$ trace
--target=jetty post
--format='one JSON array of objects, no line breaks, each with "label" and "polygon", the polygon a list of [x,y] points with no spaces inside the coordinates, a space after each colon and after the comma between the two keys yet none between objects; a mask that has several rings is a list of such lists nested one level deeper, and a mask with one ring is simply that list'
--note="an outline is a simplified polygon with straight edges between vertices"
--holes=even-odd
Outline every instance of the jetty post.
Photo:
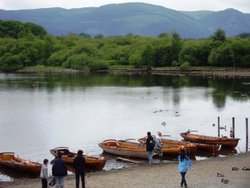
[{"label": "jetty post", "polygon": [[220,117],[218,115],[218,137],[220,137]]},{"label": "jetty post", "polygon": [[248,118],[246,118],[246,152],[248,152]]},{"label": "jetty post", "polygon": [[232,121],[232,138],[235,138],[235,118],[233,116]]}]

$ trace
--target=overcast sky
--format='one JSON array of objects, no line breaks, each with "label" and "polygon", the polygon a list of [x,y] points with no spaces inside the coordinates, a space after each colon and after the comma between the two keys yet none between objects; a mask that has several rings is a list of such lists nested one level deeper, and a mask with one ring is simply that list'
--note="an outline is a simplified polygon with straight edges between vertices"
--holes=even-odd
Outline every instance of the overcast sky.
[{"label": "overcast sky", "polygon": [[229,8],[233,8],[246,13],[250,13],[250,0],[140,0],[134,0],[136,1],[130,0],[0,0],[0,9],[12,10],[25,9],[47,8],[50,7],[60,7],[69,9],[70,8],[94,7],[98,7],[107,4],[113,3],[136,2],[143,2],[151,4],[164,6],[164,7],[173,9],[178,10],[222,10]]}]

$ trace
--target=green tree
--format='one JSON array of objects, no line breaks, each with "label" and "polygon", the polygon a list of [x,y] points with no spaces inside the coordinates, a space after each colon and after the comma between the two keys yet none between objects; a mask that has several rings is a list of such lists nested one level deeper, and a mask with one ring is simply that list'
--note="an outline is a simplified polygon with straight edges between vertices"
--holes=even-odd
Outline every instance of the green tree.
[{"label": "green tree", "polygon": [[145,50],[143,51],[142,56],[142,64],[146,66],[148,68],[146,69],[151,69],[152,67],[153,65],[154,67],[155,62],[154,49],[152,45],[147,45]]},{"label": "green tree", "polygon": [[226,43],[221,46],[217,48],[212,49],[212,50],[209,56],[209,64],[213,66],[231,67],[233,66],[233,62],[232,57],[230,44],[228,43]]},{"label": "green tree", "polygon": [[5,37],[18,38],[20,32],[25,31],[25,27],[24,26],[21,22],[15,21],[6,21],[0,20],[0,36],[1,38]]},{"label": "green tree", "polygon": [[6,53],[5,55],[0,58],[0,70],[3,71],[11,71],[18,70],[22,68],[23,68],[23,66],[20,55],[16,54]]},{"label": "green tree", "polygon": [[24,24],[24,25],[26,32],[30,32],[35,36],[41,37],[42,38],[46,36],[47,34],[47,32],[43,27],[33,23],[29,22],[27,23]]},{"label": "green tree", "polygon": [[83,32],[79,33],[79,36],[85,38],[91,38],[91,35],[87,33]]},{"label": "green tree", "polygon": [[225,31],[221,29],[217,29],[213,35],[211,37],[214,41],[218,41],[225,42],[226,40],[226,38]]}]

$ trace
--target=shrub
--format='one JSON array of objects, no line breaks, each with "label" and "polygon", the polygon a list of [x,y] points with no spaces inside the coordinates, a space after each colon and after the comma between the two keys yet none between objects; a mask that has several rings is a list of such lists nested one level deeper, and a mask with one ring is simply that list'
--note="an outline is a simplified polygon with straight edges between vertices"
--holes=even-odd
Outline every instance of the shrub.
[{"label": "shrub", "polygon": [[11,53],[6,53],[5,55],[0,58],[0,70],[5,71],[11,71],[18,70],[22,68],[23,68],[23,64],[22,62],[19,54],[15,55],[9,54]]},{"label": "shrub", "polygon": [[182,63],[180,66],[180,70],[187,70],[191,67],[190,63],[186,61],[187,62]]},{"label": "shrub", "polygon": [[103,60],[92,60],[91,63],[88,64],[88,68],[91,70],[105,70],[109,68],[109,65],[107,61]]},{"label": "shrub", "polygon": [[68,58],[66,62],[64,64],[63,62],[63,67],[67,68],[76,69],[85,69],[90,62],[90,58],[85,54],[75,54]]}]

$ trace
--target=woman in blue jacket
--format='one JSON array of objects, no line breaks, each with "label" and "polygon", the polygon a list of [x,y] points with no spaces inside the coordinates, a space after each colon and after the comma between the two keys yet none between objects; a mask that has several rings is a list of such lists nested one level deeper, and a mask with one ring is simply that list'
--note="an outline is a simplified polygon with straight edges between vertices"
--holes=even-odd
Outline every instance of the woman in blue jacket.
[{"label": "woman in blue jacket", "polygon": [[187,188],[187,184],[186,181],[185,176],[188,170],[188,168],[192,168],[192,166],[191,162],[189,158],[185,153],[184,147],[183,149],[182,147],[181,152],[178,156],[178,157],[179,162],[178,169],[180,173],[182,178],[181,181],[181,187],[183,187],[183,183],[186,188]]}]

